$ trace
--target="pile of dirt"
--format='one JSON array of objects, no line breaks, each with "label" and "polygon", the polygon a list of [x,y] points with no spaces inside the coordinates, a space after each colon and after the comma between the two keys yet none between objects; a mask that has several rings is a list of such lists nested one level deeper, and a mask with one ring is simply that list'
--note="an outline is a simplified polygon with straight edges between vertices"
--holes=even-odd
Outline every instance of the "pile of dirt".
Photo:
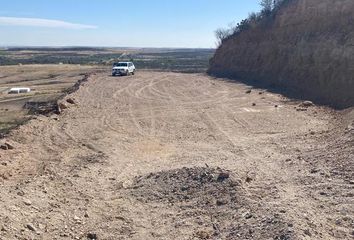
[{"label": "pile of dirt", "polygon": [[195,231],[194,237],[201,239],[223,238],[224,239],[295,239],[291,228],[292,224],[285,222],[280,215],[253,203],[242,186],[241,181],[237,180],[231,176],[229,172],[218,168],[195,167],[152,173],[146,176],[141,176],[136,178],[132,186],[126,190],[126,194],[130,195],[145,204],[149,203],[162,204],[167,208],[175,208],[179,209],[179,217],[186,221],[195,223],[201,230]]}]

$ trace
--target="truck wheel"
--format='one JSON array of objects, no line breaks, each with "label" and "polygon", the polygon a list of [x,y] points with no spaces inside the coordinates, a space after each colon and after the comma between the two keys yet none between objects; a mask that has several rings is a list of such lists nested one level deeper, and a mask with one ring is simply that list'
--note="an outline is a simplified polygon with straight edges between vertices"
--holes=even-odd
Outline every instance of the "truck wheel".
[{"label": "truck wheel", "polygon": [[129,76],[130,74],[129,70],[126,71],[126,76]]},{"label": "truck wheel", "polygon": [[133,70],[132,75],[135,75],[135,71],[134,72]]}]

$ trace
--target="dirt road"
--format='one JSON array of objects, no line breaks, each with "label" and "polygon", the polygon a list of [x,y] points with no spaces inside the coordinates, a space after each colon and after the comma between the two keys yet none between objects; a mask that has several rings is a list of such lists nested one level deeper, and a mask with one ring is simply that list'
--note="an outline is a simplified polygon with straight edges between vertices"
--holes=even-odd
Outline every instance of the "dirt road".
[{"label": "dirt road", "polygon": [[341,127],[344,121],[341,113],[314,106],[298,108],[299,102],[290,101],[279,95],[256,89],[247,94],[248,86],[199,74],[186,74],[151,72],[141,72],[134,76],[114,78],[104,74],[93,75],[78,91],[69,97],[74,98],[77,104],[71,105],[61,115],[48,117],[41,116],[16,130],[5,140],[15,149],[0,152],[1,185],[0,206],[0,239],[353,239],[353,233],[353,131],[348,127],[346,132]]}]

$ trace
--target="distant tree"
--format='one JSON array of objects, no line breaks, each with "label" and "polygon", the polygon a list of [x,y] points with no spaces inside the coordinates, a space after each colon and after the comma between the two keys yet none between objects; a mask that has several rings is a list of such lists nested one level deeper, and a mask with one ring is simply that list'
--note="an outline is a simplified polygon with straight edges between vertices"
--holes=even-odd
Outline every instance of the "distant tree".
[{"label": "distant tree", "polygon": [[230,29],[229,29],[220,28],[215,31],[215,35],[217,40],[217,45],[220,46],[225,39],[229,37],[232,33]]}]

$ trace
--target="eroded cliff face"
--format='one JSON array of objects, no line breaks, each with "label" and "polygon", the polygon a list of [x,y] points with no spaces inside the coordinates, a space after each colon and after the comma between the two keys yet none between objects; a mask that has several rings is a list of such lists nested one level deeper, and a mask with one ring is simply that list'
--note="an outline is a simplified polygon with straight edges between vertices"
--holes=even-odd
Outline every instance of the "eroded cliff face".
[{"label": "eroded cliff face", "polygon": [[277,12],[274,18],[265,21],[252,28],[232,37],[223,43],[216,52],[215,56],[211,59],[209,73],[220,76],[226,76],[248,81],[249,80],[256,82],[290,89],[300,97],[341,108],[345,107],[354,106],[354,0],[293,0]]}]

